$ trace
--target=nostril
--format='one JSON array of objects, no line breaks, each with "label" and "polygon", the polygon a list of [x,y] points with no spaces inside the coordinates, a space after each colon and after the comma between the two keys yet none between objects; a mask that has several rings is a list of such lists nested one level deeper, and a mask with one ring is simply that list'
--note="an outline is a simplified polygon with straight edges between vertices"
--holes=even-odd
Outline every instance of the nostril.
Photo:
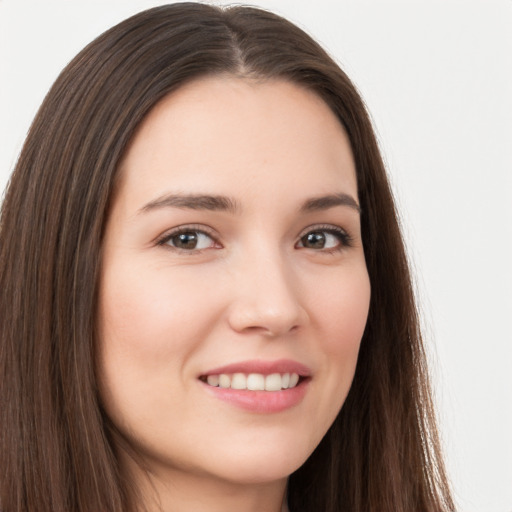
[{"label": "nostril", "polygon": [[239,290],[237,296],[235,296],[228,312],[228,321],[230,325],[236,332],[256,334],[273,337],[286,335],[296,331],[308,321],[308,315],[297,297],[288,290],[284,296],[283,288],[266,292],[260,290]]}]

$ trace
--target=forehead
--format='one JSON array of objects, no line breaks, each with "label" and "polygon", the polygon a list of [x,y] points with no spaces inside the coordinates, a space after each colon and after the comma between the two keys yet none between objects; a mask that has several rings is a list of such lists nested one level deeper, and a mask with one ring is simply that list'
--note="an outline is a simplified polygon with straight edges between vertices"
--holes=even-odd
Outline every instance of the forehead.
[{"label": "forehead", "polygon": [[161,100],[142,122],[121,163],[121,189],[130,188],[139,195],[144,191],[154,193],[157,188],[180,190],[195,187],[196,191],[223,194],[237,188],[266,191],[289,187],[292,181],[294,185],[307,187],[316,182],[317,194],[331,192],[334,186],[357,195],[355,168],[348,138],[340,122],[324,101],[313,92],[283,80],[258,81],[229,77],[210,77],[189,83]]}]

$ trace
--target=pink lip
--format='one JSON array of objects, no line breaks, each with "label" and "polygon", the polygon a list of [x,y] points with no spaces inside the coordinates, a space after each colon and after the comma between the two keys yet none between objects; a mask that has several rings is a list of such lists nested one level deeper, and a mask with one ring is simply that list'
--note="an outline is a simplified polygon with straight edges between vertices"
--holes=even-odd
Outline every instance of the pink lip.
[{"label": "pink lip", "polygon": [[256,413],[276,413],[284,411],[298,405],[303,399],[309,386],[311,371],[308,367],[292,360],[283,359],[275,361],[252,360],[235,363],[209,370],[201,376],[224,374],[245,373],[260,373],[264,375],[275,373],[296,373],[303,378],[296,387],[279,391],[259,391],[239,390],[210,386],[204,381],[200,381],[204,388],[215,397],[239,408]]},{"label": "pink lip", "polygon": [[252,373],[259,373],[264,375],[268,375],[274,373],[296,373],[302,377],[307,377],[311,375],[311,370],[306,366],[293,360],[285,359],[270,361],[258,360],[244,361],[230,364],[225,366],[219,367],[206,371],[202,376],[224,374],[243,373],[247,374]]}]

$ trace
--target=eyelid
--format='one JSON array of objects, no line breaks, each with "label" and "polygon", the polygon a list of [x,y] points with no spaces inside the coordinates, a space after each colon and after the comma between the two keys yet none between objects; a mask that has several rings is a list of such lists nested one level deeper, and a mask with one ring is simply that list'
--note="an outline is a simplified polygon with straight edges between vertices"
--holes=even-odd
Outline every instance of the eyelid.
[{"label": "eyelid", "polygon": [[196,252],[200,252],[206,249],[197,249],[185,250],[166,244],[173,237],[181,233],[190,232],[195,232],[203,234],[211,238],[214,243],[220,246],[217,233],[213,229],[208,226],[197,224],[184,224],[172,228],[166,231],[155,239],[154,244],[158,246],[165,246],[172,250],[190,254]]},{"label": "eyelid", "polygon": [[[220,247],[219,236],[211,227],[201,224],[184,224],[172,228],[166,231],[155,239],[154,244],[158,246],[164,246],[171,250],[191,254],[201,252],[207,249],[195,249],[185,250],[166,244],[170,239],[178,234],[190,231],[201,233],[211,238],[214,243]],[[353,239],[349,232],[346,229],[334,224],[313,224],[303,229],[298,236],[295,246],[300,243],[302,238],[311,232],[317,231],[321,231],[340,236],[340,246],[333,249],[319,249],[318,252],[333,252],[341,250],[352,245]]]},{"label": "eyelid", "polygon": [[319,249],[318,252],[334,252],[337,250],[341,250],[347,247],[351,247],[353,242],[353,238],[348,231],[340,226],[333,224],[313,224],[303,229],[299,235],[296,244],[300,243],[303,237],[309,233],[317,231],[330,233],[331,234],[338,235],[340,238],[340,246],[336,248],[332,249]]},{"label": "eyelid", "polygon": [[313,224],[308,226],[303,229],[298,236],[298,240],[310,232],[315,231],[325,231],[346,234],[347,236],[349,235],[348,231],[344,228],[335,224],[322,224]]}]

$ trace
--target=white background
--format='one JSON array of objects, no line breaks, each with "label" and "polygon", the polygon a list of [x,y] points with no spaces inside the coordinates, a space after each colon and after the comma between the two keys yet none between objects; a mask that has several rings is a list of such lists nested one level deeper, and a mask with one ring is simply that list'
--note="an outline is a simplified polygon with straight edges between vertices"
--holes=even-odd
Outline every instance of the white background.
[{"label": "white background", "polygon": [[[359,87],[371,111],[399,204],[418,285],[448,467],[461,512],[512,512],[512,242],[512,0],[426,1],[256,0],[256,4],[276,11],[302,26],[330,51]],[[128,15],[163,2],[144,0],[44,0],[0,0],[0,190],[5,186],[30,123],[48,88],[66,63],[90,40]]]}]

